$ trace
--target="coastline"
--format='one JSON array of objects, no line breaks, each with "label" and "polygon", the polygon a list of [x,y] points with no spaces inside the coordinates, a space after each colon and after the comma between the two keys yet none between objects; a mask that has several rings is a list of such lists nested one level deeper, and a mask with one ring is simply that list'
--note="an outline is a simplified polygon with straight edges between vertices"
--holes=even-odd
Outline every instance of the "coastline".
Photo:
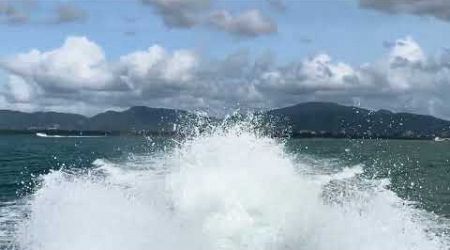
[{"label": "coastline", "polygon": [[[172,137],[177,137],[180,135],[176,132],[156,131],[92,131],[88,130],[84,131],[72,130],[28,130],[0,129],[0,135],[4,136],[11,135],[36,135],[37,133],[48,135],[49,137],[57,135],[57,136],[90,137],[94,136],[97,137],[120,136],[139,136]],[[271,137],[280,138],[305,139],[353,139],[376,140],[433,140],[437,137],[434,135],[409,136],[399,135],[373,135],[347,134],[327,132],[317,133],[294,133],[296,132],[288,134],[280,134],[274,133],[270,134]]]}]

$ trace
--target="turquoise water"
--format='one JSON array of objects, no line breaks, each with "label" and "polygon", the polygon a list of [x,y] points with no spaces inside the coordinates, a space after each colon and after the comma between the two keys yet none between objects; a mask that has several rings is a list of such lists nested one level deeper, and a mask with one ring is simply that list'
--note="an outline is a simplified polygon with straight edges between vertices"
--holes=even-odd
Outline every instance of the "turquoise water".
[{"label": "turquoise water", "polygon": [[[0,136],[0,240],[1,248],[27,249],[178,249],[182,245],[186,249],[283,249],[297,246],[301,249],[447,249],[450,211],[450,142],[383,140],[309,139],[292,139],[282,142],[245,133],[226,133],[193,140],[187,144],[170,138],[120,137],[77,138],[44,138],[28,135]],[[159,231],[174,235],[181,245],[173,245]],[[85,225],[96,233],[74,237],[86,231]],[[348,227],[353,227],[354,232],[346,234]],[[287,218],[293,222],[278,224]],[[121,244],[126,248],[117,248]]]}]

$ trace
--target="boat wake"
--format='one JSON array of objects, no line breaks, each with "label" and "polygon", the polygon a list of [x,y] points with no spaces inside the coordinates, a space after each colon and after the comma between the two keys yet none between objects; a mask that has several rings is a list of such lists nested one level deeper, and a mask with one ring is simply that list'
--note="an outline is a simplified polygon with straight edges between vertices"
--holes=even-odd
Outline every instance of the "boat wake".
[{"label": "boat wake", "polygon": [[358,250],[422,250],[449,249],[447,237],[439,231],[440,224],[430,214],[414,208],[386,188],[387,180],[367,180],[362,177],[363,166],[353,166],[334,173],[323,173],[318,169],[313,169],[307,162],[297,161],[286,152],[282,143],[250,131],[236,127],[219,130],[184,141],[172,149],[155,156],[148,156],[146,161],[114,163],[99,159],[94,162],[95,168],[87,173],[55,171],[42,177],[41,184],[26,201],[25,209],[27,217],[18,221],[14,235],[14,249],[41,250],[119,249],[136,250],[146,249],[171,250],[255,249]]},{"label": "boat wake", "polygon": [[106,137],[103,135],[50,135],[46,133],[41,133],[39,132],[35,134],[37,137],[46,138],[89,138]]}]

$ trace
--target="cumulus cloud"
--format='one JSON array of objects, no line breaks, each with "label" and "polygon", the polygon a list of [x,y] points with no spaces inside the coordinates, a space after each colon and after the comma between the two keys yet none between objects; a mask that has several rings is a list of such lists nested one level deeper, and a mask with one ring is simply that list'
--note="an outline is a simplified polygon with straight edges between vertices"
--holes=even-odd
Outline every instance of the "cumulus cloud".
[{"label": "cumulus cloud", "polygon": [[232,108],[239,104],[241,108],[266,108],[283,106],[305,101],[334,101],[352,105],[356,99],[362,106],[374,108],[383,108],[424,113],[450,118],[450,103],[446,95],[450,92],[450,52],[445,50],[438,55],[427,55],[412,37],[401,38],[389,43],[386,53],[373,62],[355,66],[332,58],[328,53],[321,53],[283,65],[277,63],[273,54],[269,52],[255,58],[247,51],[239,51],[221,59],[209,59],[192,50],[183,49],[169,50],[159,45],[152,45],[147,49],[126,54],[113,61],[109,60],[100,46],[84,37],[68,37],[61,47],[46,51],[34,50],[4,58],[0,65],[10,76],[6,85],[0,86],[0,99],[4,107],[16,107],[30,109],[53,109],[74,111],[78,106],[81,112],[93,113],[107,108],[128,107],[134,105],[144,105],[188,109],[202,108],[220,112],[227,108]]},{"label": "cumulus cloud", "polygon": [[2,61],[1,64],[4,68],[14,74],[37,82],[42,88],[57,91],[63,91],[85,89],[102,89],[110,85],[113,79],[113,75],[106,61],[104,52],[101,47],[84,37],[69,37],[60,48],[48,51],[42,52],[38,50],[31,50],[30,52],[20,54]]},{"label": "cumulus cloud", "polygon": [[385,12],[393,14],[403,13],[408,14],[412,14],[424,16],[432,16],[445,21],[450,21],[450,1],[444,0],[359,0],[362,7],[374,9]]},{"label": "cumulus cloud", "polygon": [[138,51],[124,56],[120,58],[119,67],[121,71],[119,76],[122,81],[126,82],[131,89],[135,89],[144,90],[161,88],[160,91],[164,91],[164,88],[168,89],[172,88],[179,89],[185,89],[191,82],[194,77],[194,72],[199,62],[199,58],[194,52],[187,50],[180,50],[170,53],[160,46],[154,45],[146,51]]},{"label": "cumulus cloud", "polygon": [[210,0],[140,0],[145,4],[152,5],[155,9],[158,14],[162,17],[165,24],[170,27],[179,28],[187,28],[191,27],[195,25],[199,22],[199,18],[198,14],[209,7]]},{"label": "cumulus cloud", "polygon": [[96,106],[126,106],[142,104],[150,97],[157,97],[159,102],[167,102],[168,97],[173,97],[194,103],[194,98],[190,95],[182,96],[197,87],[194,80],[195,76],[195,71],[199,63],[199,57],[195,52],[188,50],[181,50],[169,51],[157,45],[151,46],[147,51],[138,51],[122,56],[116,61],[108,61],[102,47],[84,37],[68,37],[61,47],[47,51],[33,50],[5,58],[0,61],[0,67],[7,71],[10,75],[8,84],[1,95],[12,103],[32,103],[38,106],[53,106],[65,103],[90,103]]},{"label": "cumulus cloud", "polygon": [[424,63],[426,59],[425,55],[419,44],[410,37],[405,37],[407,38],[397,40],[390,46],[391,48],[389,55],[389,61],[391,65],[411,64],[415,65]]},{"label": "cumulus cloud", "polygon": [[302,94],[307,92],[340,90],[351,87],[352,81],[356,74],[351,67],[343,63],[334,63],[329,55],[322,53],[315,56],[305,59],[299,63],[293,64],[283,68],[280,68],[262,73],[260,76],[257,86],[268,91],[279,91],[291,94]]},{"label": "cumulus cloud", "polygon": [[239,14],[235,15],[225,10],[213,12],[209,18],[209,23],[213,26],[220,30],[223,30],[235,35],[253,37],[275,33],[277,30],[277,26],[275,22],[269,18],[263,15],[259,10],[253,9],[254,10],[249,10]]}]

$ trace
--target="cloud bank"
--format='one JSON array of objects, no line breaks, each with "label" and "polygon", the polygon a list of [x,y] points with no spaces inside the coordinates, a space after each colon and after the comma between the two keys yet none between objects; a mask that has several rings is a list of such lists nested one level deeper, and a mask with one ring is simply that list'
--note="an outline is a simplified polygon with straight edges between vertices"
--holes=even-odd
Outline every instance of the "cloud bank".
[{"label": "cloud bank", "polygon": [[[235,36],[250,37],[254,37],[273,34],[277,31],[277,25],[275,21],[263,14],[260,10],[256,9],[247,10],[237,14],[232,13],[227,10],[212,10],[213,0],[140,0],[145,4],[153,7],[155,11],[162,19],[164,24],[170,28],[191,28],[197,26],[206,26],[215,28],[217,30],[226,32]],[[282,2],[278,1],[269,1],[273,5],[284,6]]]},{"label": "cloud bank", "polygon": [[49,23],[56,24],[76,22],[84,21],[88,16],[86,11],[71,3],[67,2],[56,3],[56,7],[50,12],[40,12],[39,6],[40,2],[37,0],[0,0],[0,24],[17,25],[33,22],[40,23]]},{"label": "cloud bank", "polygon": [[210,4],[210,0],[140,0],[145,4],[153,6],[157,14],[158,14],[162,17],[163,21],[168,27],[181,28],[189,28],[197,24],[201,20],[198,20],[198,16],[200,13],[208,8]]},{"label": "cloud bank", "polygon": [[85,37],[68,37],[60,47],[47,51],[34,50],[4,58],[0,61],[0,67],[9,74],[8,82],[0,87],[0,102],[3,106],[27,110],[56,110],[81,112],[91,114],[109,108],[124,108],[134,105],[143,105],[187,109],[205,109],[217,113],[225,112],[227,108],[265,108],[278,107],[306,101],[335,101],[346,104],[360,104],[365,107],[417,112],[450,118],[450,102],[446,96],[450,89],[450,51],[443,50],[439,55],[427,55],[412,37],[404,37],[391,42],[386,52],[373,62],[355,66],[334,59],[326,53],[321,53],[305,58],[301,58],[289,64],[279,65],[270,53],[254,58],[244,51],[237,52],[219,60],[214,60],[188,49],[168,50],[159,45],[153,45],[145,50],[133,52],[122,56],[116,60],[108,60],[101,46]]},{"label": "cloud bank", "polygon": [[[161,17],[163,24],[170,29],[187,29],[197,27],[210,28],[237,36],[251,38],[273,34],[277,32],[277,23],[258,9],[254,9],[244,10],[239,13],[233,13],[227,10],[218,10],[214,9],[215,0],[133,0],[137,3],[152,7],[151,8],[157,16]],[[11,25],[20,25],[29,23],[52,24],[58,24],[82,22],[88,18],[88,12],[72,2],[63,1],[53,3],[50,11],[39,7],[42,1],[38,0],[0,0],[0,23]],[[271,6],[280,10],[284,8],[284,1],[267,1]]]},{"label": "cloud bank", "polygon": [[450,21],[450,1],[446,0],[360,0],[360,4],[362,7],[374,9],[385,12],[393,14],[397,14],[401,13],[408,14],[412,14],[424,16],[432,16],[445,21]]}]

